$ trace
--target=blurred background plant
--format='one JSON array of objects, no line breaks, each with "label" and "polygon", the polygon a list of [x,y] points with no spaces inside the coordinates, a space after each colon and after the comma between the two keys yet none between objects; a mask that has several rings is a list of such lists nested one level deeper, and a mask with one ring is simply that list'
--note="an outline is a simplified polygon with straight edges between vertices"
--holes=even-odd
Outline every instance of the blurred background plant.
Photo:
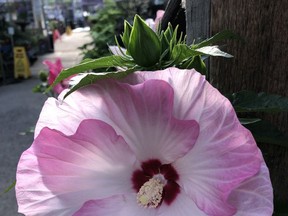
[{"label": "blurred background plant", "polygon": [[131,1],[127,0],[123,1],[105,0],[102,8],[99,8],[95,15],[91,15],[88,17],[88,21],[91,27],[91,35],[94,41],[79,48],[83,51],[84,56],[83,59],[95,59],[101,57],[106,56],[110,54],[108,47],[108,45],[115,45],[115,39],[114,35],[119,35],[123,32],[124,28],[124,20],[126,20],[131,23],[132,23],[135,14],[139,14],[144,19],[150,18],[154,19],[156,16],[156,11],[160,9],[164,9],[167,2],[166,0],[159,1],[139,0]]},{"label": "blurred background plant", "polygon": [[123,16],[123,11],[119,8],[114,0],[104,0],[104,6],[100,9],[99,9],[95,15],[92,15],[87,19],[91,26],[91,34],[93,41],[90,43],[84,45],[79,48],[83,51],[84,59],[89,58],[93,59],[98,58],[102,56],[107,56],[109,53],[107,44],[114,44],[114,34],[119,31],[119,23],[122,23],[121,20]]}]

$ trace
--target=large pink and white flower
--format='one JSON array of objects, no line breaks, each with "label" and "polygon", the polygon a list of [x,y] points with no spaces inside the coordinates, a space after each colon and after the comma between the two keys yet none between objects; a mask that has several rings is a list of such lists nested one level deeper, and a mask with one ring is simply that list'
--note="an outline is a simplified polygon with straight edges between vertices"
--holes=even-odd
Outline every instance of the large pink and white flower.
[{"label": "large pink and white flower", "polygon": [[64,92],[60,95],[59,99],[49,98],[43,108],[35,130],[35,139],[31,147],[22,154],[18,167],[17,174],[16,194],[20,212],[29,216],[39,215],[44,216],[149,216],[202,216],[206,215],[217,216],[228,216],[232,215],[243,216],[271,216],[273,211],[273,196],[269,173],[262,156],[250,132],[241,126],[229,101],[207,82],[204,77],[194,70],[180,70],[173,67],[165,70],[152,72],[138,72],[121,81],[105,80],[76,91],[63,100]]}]

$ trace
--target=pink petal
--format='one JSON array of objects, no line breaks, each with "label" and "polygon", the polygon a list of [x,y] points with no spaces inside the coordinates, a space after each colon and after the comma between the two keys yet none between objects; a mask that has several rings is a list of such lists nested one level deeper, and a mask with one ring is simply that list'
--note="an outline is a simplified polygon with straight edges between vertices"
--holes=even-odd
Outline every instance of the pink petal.
[{"label": "pink petal", "polygon": [[[208,214],[215,215],[232,215],[237,210],[227,203],[227,199],[232,190],[239,186],[241,182],[255,175],[259,170],[262,156],[252,136],[249,131],[242,127],[238,121],[236,116],[231,108],[229,109],[230,104],[226,103],[226,111],[220,109],[215,112],[213,116],[217,117],[214,121],[218,122],[218,128],[207,126],[210,132],[210,136],[204,132],[200,136],[192,150],[186,155],[175,163],[174,166],[180,175],[180,179],[179,183],[185,191],[196,203],[198,207]],[[217,110],[216,105],[213,109]]]},{"label": "pink petal", "polygon": [[53,62],[47,60],[43,61],[43,64],[47,65],[49,70],[48,83],[50,86],[53,83],[56,78],[63,68],[62,63],[60,58],[57,58],[54,64]]},{"label": "pink petal", "polygon": [[137,216],[156,216],[157,214],[156,215],[157,210],[153,209],[144,208],[138,205],[136,201],[136,194],[128,194],[124,195],[119,195],[100,200],[91,200],[85,203],[80,210],[76,212],[73,216]]},{"label": "pink petal", "polygon": [[56,78],[58,74],[56,68],[55,69],[55,64],[53,62],[46,60],[42,62],[44,63],[43,64],[47,65],[49,70],[48,80],[48,84],[51,85],[54,81]]},{"label": "pink petal", "polygon": [[192,200],[182,191],[181,192],[177,197],[175,201],[170,205],[168,205],[162,204],[159,208],[159,212],[158,210],[157,216],[207,216],[207,214],[206,214],[198,208]]},{"label": "pink petal", "polygon": [[[61,83],[58,84],[54,86],[56,87],[53,87],[53,91],[58,94],[59,94],[65,89],[62,85]],[[54,81],[53,79],[53,81],[52,84]]]},{"label": "pink petal", "polygon": [[142,83],[148,80],[154,79],[167,81],[174,90],[174,117],[181,119],[195,119],[198,123],[203,111],[206,102],[206,98],[207,94],[205,92],[207,88],[210,84],[204,79],[206,78],[193,69],[191,70],[182,70],[175,68],[169,68],[167,69],[153,72],[149,71],[145,72],[137,72],[132,74],[123,81],[136,85],[137,84]]},{"label": "pink petal", "polygon": [[254,176],[259,170],[262,157],[250,132],[241,126],[233,109],[229,101],[207,82],[203,76],[193,70],[181,70],[174,68],[170,68],[163,71],[160,71],[134,74],[126,79],[130,84],[141,83],[151,79],[158,79],[167,81],[171,85],[175,92],[174,97],[175,104],[174,109],[174,115],[180,119],[195,119],[199,123],[200,129],[200,134],[192,150],[182,158],[177,161],[173,165],[177,170],[180,177],[179,183],[186,193],[195,201],[199,208],[206,212],[207,214],[224,216],[232,214],[237,210],[226,201],[230,193],[241,184],[241,182]]},{"label": "pink petal", "polygon": [[[80,125],[76,133],[71,136],[66,136],[57,131],[46,128],[42,129],[40,133],[28,150],[24,152],[20,159],[18,166],[17,175],[16,194],[20,212],[30,215],[34,212],[41,212],[41,215],[51,215],[51,208],[56,211],[58,209],[59,213],[53,215],[71,215],[71,211],[75,212],[87,201],[91,199],[101,199],[112,195],[125,193],[134,191],[132,188],[131,177],[135,163],[135,157],[133,153],[122,138],[116,135],[115,131],[111,127],[105,123],[97,120],[84,120]],[[61,214],[66,211],[70,214]]]},{"label": "pink petal", "polygon": [[63,68],[62,62],[60,58],[57,58],[55,62],[55,68],[58,73],[59,74]]},{"label": "pink petal", "polygon": [[229,201],[232,205],[237,207],[237,211],[236,216],[259,216],[257,215],[266,216],[271,216],[273,213],[273,192],[271,184],[268,170],[264,162],[262,162],[260,172],[256,175],[240,184],[240,186],[233,191],[229,197]]},{"label": "pink petal", "polygon": [[172,116],[173,106],[173,89],[165,82],[158,80],[151,80],[142,84],[133,86],[113,81],[99,82],[99,84],[90,86],[74,93],[69,96],[61,103],[51,99],[45,104],[36,128],[36,135],[40,129],[46,125],[51,128],[55,128],[66,134],[71,134],[82,119],[93,118],[101,120],[109,124],[115,129],[118,134],[122,136],[134,152],[140,161],[144,161],[150,159],[159,159],[163,163],[169,163],[186,154],[193,146],[198,135],[198,125],[196,121],[192,120],[177,120]]}]

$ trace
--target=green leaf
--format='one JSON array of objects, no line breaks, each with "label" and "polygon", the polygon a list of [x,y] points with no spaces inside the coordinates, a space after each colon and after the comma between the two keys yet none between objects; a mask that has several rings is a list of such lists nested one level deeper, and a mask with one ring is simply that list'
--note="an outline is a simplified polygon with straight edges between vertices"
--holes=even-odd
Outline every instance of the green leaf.
[{"label": "green leaf", "polygon": [[124,24],[124,30],[123,34],[121,38],[124,45],[126,49],[128,48],[130,36],[132,29],[132,27],[125,19]]},{"label": "green leaf", "polygon": [[212,37],[205,40],[197,44],[193,44],[192,47],[193,48],[195,49],[200,48],[206,46],[210,46],[208,45],[214,44],[220,41],[227,39],[241,39],[241,37],[228,30],[227,30],[220,32],[216,34]]},{"label": "green leaf", "polygon": [[239,118],[240,123],[243,125],[251,124],[261,121],[261,119],[257,118]]},{"label": "green leaf", "polygon": [[73,75],[77,74],[94,69],[101,68],[105,68],[121,66],[125,66],[131,64],[131,62],[124,60],[121,56],[117,56],[113,55],[114,56],[110,56],[104,57],[89,61],[85,61],[73,67],[66,69],[62,70],[62,72],[61,72],[53,83],[47,90],[48,91],[63,80]]},{"label": "green leaf", "polygon": [[197,55],[201,55],[203,53],[190,49],[187,45],[183,44],[179,44],[175,45],[172,51],[171,55],[171,59],[173,59],[175,64],[178,64],[185,60],[189,58]]},{"label": "green leaf", "polygon": [[151,28],[146,25],[145,21],[140,18],[140,16],[136,15],[134,19],[134,23],[132,29],[129,42],[128,49],[129,54],[133,57],[134,61],[140,66],[147,67],[154,66],[157,62],[158,64],[161,54],[161,44],[159,39],[157,35]]},{"label": "green leaf", "polygon": [[94,59],[88,58],[83,59],[80,63],[85,63],[93,60]]},{"label": "green leaf", "polygon": [[199,52],[200,52],[200,53],[212,56],[219,56],[228,58],[232,58],[233,56],[225,52],[221,51],[218,47],[219,46],[204,46],[206,47],[202,47],[195,50]]},{"label": "green leaf", "polygon": [[206,75],[207,71],[207,70],[206,66],[204,62],[201,58],[201,56],[197,55],[198,56],[194,56],[189,62],[189,60],[183,64],[181,66],[182,69],[191,69],[193,68],[200,73],[204,75]]},{"label": "green leaf", "polygon": [[171,26],[171,28],[173,33],[172,37],[169,42],[170,44],[170,50],[173,50],[175,45],[177,45],[178,40],[177,42],[178,31],[178,27],[180,26],[177,25],[174,30],[174,32]]},{"label": "green leaf", "polygon": [[162,56],[165,51],[168,57],[169,55],[169,42],[165,35],[163,31],[162,32],[160,35],[161,50]]},{"label": "green leaf", "polygon": [[257,93],[250,91],[243,91],[235,93],[227,95],[227,96],[237,113],[238,112],[279,112],[283,111],[287,112],[288,110],[288,98],[278,95],[263,93]]},{"label": "green leaf", "polygon": [[172,23],[168,23],[168,27],[167,28],[164,32],[164,34],[165,36],[168,41],[172,41],[171,40],[173,36],[173,28],[171,24]]},{"label": "green leaf", "polygon": [[248,124],[244,125],[245,127],[251,131],[256,141],[259,142],[265,143],[278,145],[286,147],[288,147],[288,136],[284,134],[276,127],[267,121],[262,120],[252,124]]},{"label": "green leaf", "polygon": [[82,87],[92,84],[100,80],[112,78],[113,79],[119,79],[123,78],[136,71],[138,69],[134,68],[136,69],[129,69],[125,71],[116,72],[100,73],[89,73],[82,78],[78,83],[73,86],[69,92],[68,91],[64,97],[65,98],[73,92]]},{"label": "green leaf", "polygon": [[0,195],[0,196],[8,192],[13,188],[14,188],[16,184],[16,180],[12,183],[10,183],[12,184],[8,186]]}]

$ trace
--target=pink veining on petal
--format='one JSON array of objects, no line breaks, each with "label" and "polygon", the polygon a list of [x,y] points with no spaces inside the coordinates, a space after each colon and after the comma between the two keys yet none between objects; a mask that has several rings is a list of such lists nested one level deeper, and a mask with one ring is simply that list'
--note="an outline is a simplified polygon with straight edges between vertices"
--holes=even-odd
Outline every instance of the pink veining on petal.
[{"label": "pink veining on petal", "polygon": [[[109,80],[92,85],[75,92],[60,103],[51,99],[45,105],[36,126],[36,134],[45,124],[62,131],[69,134],[75,130],[75,126],[83,119],[87,118],[98,119],[110,124],[118,134],[122,136],[137,156],[139,160],[144,161],[150,158],[158,158],[164,163],[168,163],[186,154],[193,146],[199,134],[199,127],[197,122],[193,120],[178,120],[173,117],[173,90],[167,83],[160,80],[150,80],[142,84],[136,85],[130,85]],[[49,114],[52,109],[54,111],[53,115]]]},{"label": "pink veining on petal", "polygon": [[155,209],[151,209],[143,208],[137,204],[136,200],[135,199],[136,194],[127,194],[125,195],[117,195],[113,196],[100,200],[90,200],[85,203],[73,216],[136,216],[134,215],[141,216],[157,216],[157,210]]},{"label": "pink veining on petal", "polygon": [[[17,176],[16,193],[21,212],[28,215],[41,209],[41,215],[50,215],[50,210],[42,206],[55,206],[52,208],[60,208],[59,211],[67,209],[77,210],[86,201],[92,199],[102,199],[117,194],[133,192],[130,180],[136,161],[134,154],[122,138],[116,134],[112,127],[98,120],[83,120],[75,134],[71,136],[66,136],[60,132],[47,128],[43,128],[29,149],[23,153],[17,168]],[[30,178],[31,170],[32,168],[34,173]]]},{"label": "pink veining on petal", "polygon": [[273,213],[273,191],[269,175],[268,169],[263,160],[262,162],[260,170],[256,175],[249,179],[243,182],[229,195],[228,202],[232,204],[233,206],[237,206],[237,211],[236,216],[253,216],[257,215],[266,216],[271,216]]},{"label": "pink veining on petal", "polygon": [[[181,159],[173,163],[180,176],[180,184],[200,208],[213,215],[232,215],[241,204],[234,201],[233,205],[227,202],[228,197],[239,184],[246,179],[252,178],[258,171],[263,160],[260,152],[251,134],[244,128],[240,124],[230,103],[214,88],[206,81],[204,76],[202,76],[194,70],[181,70],[174,68],[170,68],[161,71],[133,74],[124,80],[132,84],[145,82],[151,79],[157,79],[164,80],[170,84],[174,90],[174,115],[180,119],[189,119],[193,118],[199,122],[200,129],[200,133],[196,143],[191,151]],[[266,208],[273,209],[273,204],[271,201]],[[267,188],[273,189],[270,184]],[[271,182],[268,178],[266,182]],[[249,209],[247,209],[247,214],[248,216]]]},{"label": "pink veining on petal", "polygon": [[207,214],[200,210],[190,198],[186,195],[184,191],[180,191],[179,195],[177,197],[174,202],[169,205],[164,203],[160,206],[157,212],[157,216],[203,216],[207,216]]}]

